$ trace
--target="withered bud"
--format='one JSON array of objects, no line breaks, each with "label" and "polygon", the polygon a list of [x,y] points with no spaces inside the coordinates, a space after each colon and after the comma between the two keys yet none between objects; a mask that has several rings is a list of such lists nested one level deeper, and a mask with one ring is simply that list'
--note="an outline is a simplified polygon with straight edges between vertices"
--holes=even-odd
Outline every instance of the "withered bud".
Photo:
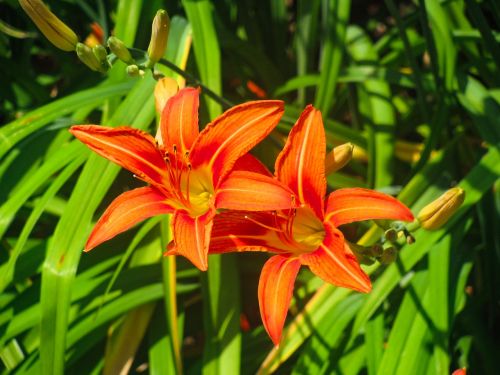
[{"label": "withered bud", "polygon": [[417,218],[421,226],[422,227],[428,230],[434,230],[438,229],[446,223],[462,204],[465,198],[465,191],[458,187],[450,189],[438,198],[420,210]]},{"label": "withered bud", "polygon": [[152,68],[156,62],[160,60],[163,56],[165,52],[167,44],[170,25],[170,20],[168,15],[165,10],[160,9],[157,12],[152,25],[152,33],[148,50],[148,60],[146,64],[147,68]]},{"label": "withered bud", "polygon": [[379,244],[375,244],[370,248],[372,256],[377,257],[378,257],[382,256],[383,252],[383,246]]},{"label": "withered bud", "polygon": [[74,51],[78,42],[78,38],[74,32],[52,12],[49,9],[41,0],[19,0],[20,5],[42,33],[53,45],[62,50],[67,51]]},{"label": "withered bud", "polygon": [[345,166],[352,158],[354,147],[353,143],[346,143],[336,147],[330,152],[326,155],[325,164],[325,172],[327,175],[335,172],[339,170]]},{"label": "withered bud", "polygon": [[387,265],[394,262],[396,260],[397,256],[397,252],[396,248],[392,247],[389,247],[385,249],[383,253],[379,259],[380,263]]},{"label": "withered bud", "polygon": [[385,237],[388,241],[392,242],[396,241],[398,237],[398,232],[393,228],[391,228],[385,231]]}]

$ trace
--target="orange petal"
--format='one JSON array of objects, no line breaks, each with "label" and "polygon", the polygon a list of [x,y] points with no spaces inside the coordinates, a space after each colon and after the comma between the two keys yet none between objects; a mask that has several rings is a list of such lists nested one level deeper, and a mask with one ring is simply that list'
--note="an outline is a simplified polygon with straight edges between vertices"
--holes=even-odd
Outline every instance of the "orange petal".
[{"label": "orange petal", "polygon": [[272,176],[272,174],[264,164],[259,161],[256,157],[249,153],[247,153],[238,159],[234,165],[233,170],[234,171],[238,170],[243,171],[248,171],[262,174],[268,176]]},{"label": "orange petal", "polygon": [[242,171],[232,171],[224,180],[216,191],[215,207],[235,210],[258,211],[267,211],[293,208],[294,203],[293,196],[293,192],[275,178],[252,172]]},{"label": "orange petal", "polygon": [[200,134],[192,148],[191,155],[191,162],[194,169],[204,164],[212,171],[213,184],[216,188],[220,181],[233,167],[236,161],[270,133],[278,123],[284,111],[283,101],[254,101],[235,106],[224,113],[208,125]]},{"label": "orange petal", "polygon": [[327,232],[325,239],[318,249],[311,253],[300,255],[300,259],[303,264],[309,266],[312,272],[328,283],[338,286],[353,289],[365,293],[371,291],[371,283],[369,278],[361,268],[355,256],[345,243],[344,238],[341,232],[330,224],[325,223],[325,228]]},{"label": "orange petal", "polygon": [[387,219],[409,221],[413,221],[414,218],[411,212],[406,206],[396,199],[388,195],[373,190],[358,188],[347,188],[336,190],[330,194],[327,201],[326,214],[326,220],[328,220],[336,226],[348,223],[365,220],[376,219]]},{"label": "orange petal", "polygon": [[85,246],[85,251],[88,251],[105,241],[128,229],[137,223],[147,218],[162,214],[170,213],[174,210],[165,202],[165,196],[156,189],[151,187],[143,187],[126,192],[118,196],[109,206],[96,224]]},{"label": "orange petal", "polygon": [[162,184],[166,174],[166,165],[161,154],[157,148],[153,137],[146,133],[137,129],[126,127],[113,128],[93,125],[79,125],[70,127],[70,132],[77,138],[95,152],[127,169],[145,181],[154,184]]},{"label": "orange petal", "polygon": [[199,89],[189,87],[181,90],[175,95],[168,100],[161,114],[160,126],[160,130],[163,141],[163,147],[170,152],[174,152],[174,148],[183,155],[190,150],[192,145],[199,134],[198,125]]},{"label": "orange petal", "polygon": [[290,303],[292,297],[295,280],[301,264],[297,258],[279,255],[275,255],[268,260],[263,267],[259,282],[258,293],[261,317],[265,328],[267,332],[276,346],[279,344],[287,313]]},{"label": "orange petal", "polygon": [[296,193],[300,203],[309,205],[320,219],[323,219],[323,207],[326,190],[325,167],[326,144],[323,123],[320,111],[311,106],[307,106],[292,129],[284,148],[277,159],[275,169],[278,179],[292,189]]},{"label": "orange petal", "polygon": [[232,211],[227,211],[215,216],[213,222],[214,222],[211,234],[209,253],[226,253],[230,252],[265,251],[280,253],[287,252],[283,249],[276,248],[272,245],[280,244],[277,234],[272,229],[276,223],[276,218],[272,213],[260,212]]},{"label": "orange petal", "polygon": [[208,267],[208,251],[210,240],[210,236],[213,222],[212,220],[214,213],[210,212],[204,215],[193,218],[181,212],[177,212],[174,216],[172,222],[173,235],[174,239],[167,250],[166,255],[182,255],[192,262],[199,270],[206,271]]}]

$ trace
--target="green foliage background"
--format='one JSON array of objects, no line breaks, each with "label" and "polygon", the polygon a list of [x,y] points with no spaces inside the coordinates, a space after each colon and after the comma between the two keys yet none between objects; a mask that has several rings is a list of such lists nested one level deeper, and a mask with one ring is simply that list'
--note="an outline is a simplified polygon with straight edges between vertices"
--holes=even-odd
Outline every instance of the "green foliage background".
[{"label": "green foliage background", "polygon": [[[265,254],[211,256],[208,273],[201,274],[184,260],[160,256],[169,239],[168,218],[154,218],[82,256],[83,245],[97,217],[117,194],[138,184],[132,177],[90,152],[66,131],[71,124],[129,125],[155,132],[153,89],[155,81],[149,72],[144,78],[127,78],[124,64],[116,64],[107,76],[90,71],[77,60],[76,55],[59,51],[42,37],[14,0],[0,2],[0,258],[0,354],[2,373],[59,374],[119,373],[124,367],[132,373],[243,374],[275,372],[285,374],[447,374],[458,367],[468,367],[472,374],[495,374],[500,347],[498,335],[500,312],[500,218],[500,6],[496,0],[417,0],[413,1],[311,0],[217,0],[150,1],[136,0],[46,1],[54,11],[84,39],[89,34],[92,21],[100,24],[106,37],[112,32],[130,46],[147,49],[151,21],[158,7],[166,9],[173,19],[166,59],[180,65],[184,48],[193,42],[186,69],[214,92],[235,103],[257,98],[252,83],[261,87],[268,97],[286,100],[286,115],[274,134],[254,151],[271,167],[289,129],[305,105],[311,102],[323,112],[329,146],[349,141],[362,151],[344,170],[329,177],[330,188],[364,186],[395,194],[416,212],[454,184],[466,190],[466,202],[450,222],[436,232],[416,231],[416,244],[403,246],[397,261],[389,266],[368,266],[375,289],[367,296],[324,284],[305,270],[300,273],[281,347],[273,348],[259,321],[256,291],[259,271],[266,258]],[[369,245],[383,234],[368,224],[348,229],[350,238]],[[203,125],[222,111],[220,104],[205,96],[201,116]],[[239,322],[243,315],[251,328]]]}]

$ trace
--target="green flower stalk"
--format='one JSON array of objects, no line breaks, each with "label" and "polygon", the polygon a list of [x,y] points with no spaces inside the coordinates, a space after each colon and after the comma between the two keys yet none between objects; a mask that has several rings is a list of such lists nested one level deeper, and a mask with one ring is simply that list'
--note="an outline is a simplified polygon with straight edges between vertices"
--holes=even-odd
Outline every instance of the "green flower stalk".
[{"label": "green flower stalk", "polygon": [[78,42],[78,38],[71,28],[70,28],[53,13],[48,8],[41,0],[18,0],[21,6],[37,27],[52,44],[58,48],[65,51],[74,51]]},{"label": "green flower stalk", "polygon": [[457,187],[448,190],[437,199],[421,209],[417,217],[421,227],[428,230],[434,230],[438,229],[448,221],[452,215],[456,212],[463,202],[465,198],[465,191],[462,189]]},{"label": "green flower stalk", "polygon": [[170,25],[170,20],[168,15],[166,11],[161,9],[157,11],[157,12],[152,25],[152,33],[148,50],[148,60],[145,67],[152,68],[154,64],[162,58],[165,52],[167,44]]},{"label": "green flower stalk", "polygon": [[134,59],[132,57],[130,52],[124,43],[119,39],[113,36],[112,36],[108,38],[107,44],[112,53],[114,53],[118,59],[119,59],[127,64],[132,64],[134,63]]}]

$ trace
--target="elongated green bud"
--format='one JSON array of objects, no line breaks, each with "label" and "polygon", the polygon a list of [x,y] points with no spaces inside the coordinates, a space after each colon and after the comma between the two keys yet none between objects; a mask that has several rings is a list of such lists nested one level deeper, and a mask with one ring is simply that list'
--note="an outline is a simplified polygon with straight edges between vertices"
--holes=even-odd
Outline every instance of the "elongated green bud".
[{"label": "elongated green bud", "polygon": [[113,36],[112,36],[108,38],[107,44],[112,53],[114,53],[117,57],[119,59],[127,64],[131,64],[135,62],[130,53],[130,52],[124,43],[119,39]]},{"label": "elongated green bud", "polygon": [[167,44],[170,24],[170,20],[168,15],[166,11],[161,9],[157,11],[157,12],[152,25],[152,33],[148,50],[148,61],[145,65],[149,68],[152,68],[156,62],[160,60],[163,56],[165,52]]},{"label": "elongated green bud", "polygon": [[456,212],[463,202],[465,198],[465,191],[460,188],[456,187],[451,189],[450,189],[434,201],[422,208],[417,216],[419,222],[422,227],[428,230],[434,230],[438,229],[447,222],[452,215]]},{"label": "elongated green bud", "polygon": [[76,50],[77,55],[80,60],[88,67],[92,70],[95,71],[101,71],[101,65],[99,61],[93,52],[91,48],[82,43],[77,43]]},{"label": "elongated green bud", "polygon": [[48,8],[41,0],[18,0],[21,6],[37,27],[51,43],[61,50],[68,51],[74,51],[78,42],[78,38],[74,32],[52,12]]},{"label": "elongated green bud", "polygon": [[327,154],[325,161],[325,171],[326,175],[333,173],[339,170],[345,166],[352,158],[354,147],[352,143],[346,143],[341,145],[334,148],[331,152]]},{"label": "elongated green bud", "polygon": [[110,69],[110,65],[107,59],[107,52],[106,48],[102,45],[98,44],[99,45],[95,45],[92,49],[92,51],[94,55],[98,61],[100,66],[100,72],[105,72]]}]

